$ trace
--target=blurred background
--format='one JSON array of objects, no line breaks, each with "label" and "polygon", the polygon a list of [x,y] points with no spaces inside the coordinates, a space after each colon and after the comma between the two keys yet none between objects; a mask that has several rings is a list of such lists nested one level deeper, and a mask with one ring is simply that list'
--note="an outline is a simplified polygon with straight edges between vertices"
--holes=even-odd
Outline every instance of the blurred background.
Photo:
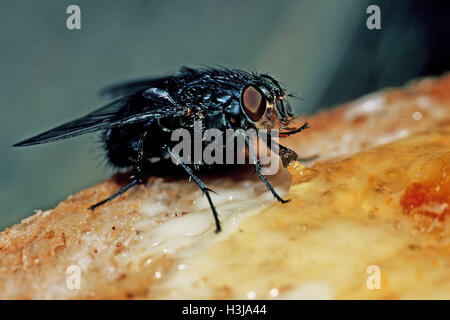
[{"label": "blurred background", "polygon": [[[400,86],[417,77],[440,74],[450,70],[450,1],[367,1],[363,0],[229,1],[147,1],[29,0],[1,0],[0,8],[0,231],[32,214],[34,209],[49,209],[69,195],[109,177],[112,171],[104,167],[102,154],[94,134],[45,145],[23,148],[11,148],[12,144],[96,109],[104,103],[97,95],[99,89],[113,83],[137,78],[158,76],[174,72],[181,66],[213,65],[268,72],[281,81],[291,92],[301,96],[301,100],[291,101],[297,113],[306,114],[344,102],[384,87]],[[68,30],[66,26],[66,9],[71,3],[81,7],[81,30]],[[369,30],[366,26],[367,6],[377,4],[381,10],[381,30]]]}]

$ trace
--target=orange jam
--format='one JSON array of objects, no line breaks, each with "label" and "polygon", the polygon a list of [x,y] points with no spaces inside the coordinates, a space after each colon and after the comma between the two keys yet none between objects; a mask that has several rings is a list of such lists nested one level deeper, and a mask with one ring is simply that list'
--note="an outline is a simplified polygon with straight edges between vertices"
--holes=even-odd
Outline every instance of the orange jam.
[{"label": "orange jam", "polygon": [[415,182],[407,188],[401,200],[401,204],[407,213],[420,213],[443,221],[446,216],[450,214],[450,153],[447,153],[446,155],[438,160],[436,168],[432,170],[432,175],[420,182]]}]

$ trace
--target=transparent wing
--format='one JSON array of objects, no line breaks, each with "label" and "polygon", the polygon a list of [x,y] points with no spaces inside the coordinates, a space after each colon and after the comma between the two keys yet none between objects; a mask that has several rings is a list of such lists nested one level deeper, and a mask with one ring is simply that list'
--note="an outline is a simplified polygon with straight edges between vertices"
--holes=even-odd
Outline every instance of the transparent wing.
[{"label": "transparent wing", "polygon": [[166,87],[167,83],[174,76],[168,76],[168,77],[148,79],[144,79],[122,83],[121,83],[107,87],[100,91],[100,95],[107,98],[114,99],[132,94],[137,92],[142,91],[148,88],[156,88],[163,89]]},{"label": "transparent wing", "polygon": [[57,141],[68,138],[87,133],[148,120],[174,115],[179,111],[177,107],[171,105],[163,104],[148,100],[139,93],[119,99],[87,115],[25,140],[15,144],[12,146],[27,146]]}]

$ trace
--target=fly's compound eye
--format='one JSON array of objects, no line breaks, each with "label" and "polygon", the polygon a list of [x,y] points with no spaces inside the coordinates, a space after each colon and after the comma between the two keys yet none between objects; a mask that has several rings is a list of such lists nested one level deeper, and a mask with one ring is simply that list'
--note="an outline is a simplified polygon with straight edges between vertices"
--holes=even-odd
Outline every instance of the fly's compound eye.
[{"label": "fly's compound eye", "polygon": [[242,103],[243,110],[250,119],[255,122],[259,121],[265,113],[267,104],[266,99],[261,91],[253,86],[248,86],[243,90],[241,99]]}]

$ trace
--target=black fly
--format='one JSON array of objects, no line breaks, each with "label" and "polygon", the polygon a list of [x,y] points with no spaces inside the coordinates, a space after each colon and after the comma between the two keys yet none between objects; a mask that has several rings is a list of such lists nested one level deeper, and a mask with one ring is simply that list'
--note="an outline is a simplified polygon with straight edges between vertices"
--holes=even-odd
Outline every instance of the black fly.
[{"label": "black fly", "polygon": [[[144,183],[144,172],[162,176],[174,174],[181,168],[193,179],[208,199],[216,224],[216,233],[221,230],[220,221],[210,196],[210,189],[193,173],[222,169],[224,165],[185,164],[177,153],[173,152],[175,142],[171,141],[171,133],[178,128],[192,129],[194,121],[202,121],[203,130],[215,128],[223,132],[227,129],[267,129],[269,133],[269,147],[278,152],[285,166],[291,161],[297,159],[297,153],[277,143],[270,138],[270,129],[280,129],[280,136],[286,136],[300,132],[309,127],[307,123],[298,128],[288,127],[294,116],[285,92],[277,80],[267,74],[248,73],[244,71],[212,68],[204,69],[185,68],[180,70],[177,74],[161,78],[138,81],[117,85],[106,89],[102,93],[115,101],[85,116],[18,143],[13,146],[27,146],[56,141],[95,131],[103,131],[103,139],[108,159],[112,165],[122,168],[133,167],[135,174],[132,181],[114,194],[91,207],[93,209],[117,197],[135,185]],[[247,138],[245,146],[254,161],[256,172],[277,200],[283,203],[289,201],[281,199],[261,171],[261,165]]]}]

